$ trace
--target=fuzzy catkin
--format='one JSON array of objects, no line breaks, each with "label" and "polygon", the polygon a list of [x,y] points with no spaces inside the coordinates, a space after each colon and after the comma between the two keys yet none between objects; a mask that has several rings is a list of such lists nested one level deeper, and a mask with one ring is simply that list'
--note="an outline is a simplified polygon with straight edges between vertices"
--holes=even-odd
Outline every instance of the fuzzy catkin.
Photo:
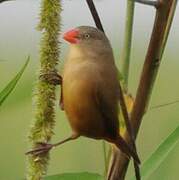
[{"label": "fuzzy catkin", "polygon": [[[59,43],[58,39],[59,39],[60,26],[61,0],[42,0],[41,10],[40,17],[40,22],[38,28],[42,33],[40,48],[40,68],[38,73],[39,77],[42,74],[46,74],[50,72],[57,72],[56,66],[57,66],[59,58]],[[38,142],[49,142],[52,136],[55,123],[55,114],[54,110],[55,98],[55,86],[48,83],[38,78],[35,89],[34,96],[35,106],[34,119],[33,124],[30,131],[29,139],[32,144],[32,148],[36,147]],[[28,161],[27,180],[41,180],[46,173],[47,169],[47,166],[49,162],[49,153],[37,156],[29,156]]]}]

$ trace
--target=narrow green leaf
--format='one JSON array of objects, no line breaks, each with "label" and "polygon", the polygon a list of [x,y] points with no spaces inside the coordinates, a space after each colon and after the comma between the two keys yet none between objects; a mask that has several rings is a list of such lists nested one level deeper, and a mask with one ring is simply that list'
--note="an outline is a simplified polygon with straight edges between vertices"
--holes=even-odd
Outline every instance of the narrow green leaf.
[{"label": "narrow green leaf", "polygon": [[12,91],[15,87],[17,83],[22,75],[24,71],[27,66],[30,59],[29,55],[24,65],[14,78],[10,81],[7,85],[0,93],[0,107],[4,101]]},{"label": "narrow green leaf", "polygon": [[[155,152],[150,156],[148,160],[145,161],[141,168],[141,175],[142,179],[147,179],[160,165],[165,159],[175,146],[179,140],[179,125],[159,146]],[[135,177],[132,177],[131,180],[135,180]]]},{"label": "narrow green leaf", "polygon": [[68,173],[56,175],[49,176],[43,179],[46,180],[103,180],[105,179],[101,176],[97,174],[84,172],[82,173]]}]

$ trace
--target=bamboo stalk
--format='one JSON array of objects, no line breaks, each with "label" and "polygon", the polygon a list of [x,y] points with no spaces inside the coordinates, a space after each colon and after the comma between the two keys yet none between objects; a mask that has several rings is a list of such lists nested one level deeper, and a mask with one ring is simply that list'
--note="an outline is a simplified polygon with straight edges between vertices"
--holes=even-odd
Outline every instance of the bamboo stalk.
[{"label": "bamboo stalk", "polygon": [[[38,78],[35,89],[36,89],[34,98],[35,102],[35,113],[34,122],[32,126],[30,131],[29,140],[32,144],[32,149],[38,148],[38,142],[44,142],[46,143],[50,141],[52,136],[55,123],[54,117],[55,117],[54,107],[55,101],[55,86],[46,81],[41,79],[40,76],[44,74],[47,74],[51,72],[57,72],[56,65],[58,64],[59,54],[59,46],[58,39],[59,37],[60,23],[61,1],[57,0],[42,0],[39,28],[42,32],[42,35],[40,51],[40,69],[38,73]],[[49,153],[45,153],[37,156],[36,155],[32,155],[28,157],[28,163],[27,180],[41,180],[44,174],[46,174],[47,168],[49,161]]]},{"label": "bamboo stalk", "polygon": [[[175,13],[173,12],[176,8],[172,8],[174,3],[176,7],[176,5],[175,0],[160,0],[161,5],[159,7],[156,12],[156,14],[155,21],[147,54],[146,56],[140,81],[138,88],[136,97],[131,115],[131,121],[132,125],[135,130],[135,137],[136,137],[144,114],[149,101],[154,84],[157,74],[161,60],[164,49],[165,48],[164,41],[166,41],[171,25],[172,19],[170,15]],[[129,160],[120,152],[115,156],[117,156],[116,161],[114,165],[114,171],[113,171],[111,180],[115,180],[119,178],[120,180],[124,180],[125,176],[128,166]],[[126,132],[125,134],[125,139],[129,142],[130,138]]]}]

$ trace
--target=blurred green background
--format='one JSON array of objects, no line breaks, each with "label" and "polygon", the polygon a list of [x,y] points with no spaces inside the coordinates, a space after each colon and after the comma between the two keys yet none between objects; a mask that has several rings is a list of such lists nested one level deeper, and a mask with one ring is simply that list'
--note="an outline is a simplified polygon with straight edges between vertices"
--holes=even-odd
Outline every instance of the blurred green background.
[{"label": "blurred green background", "polygon": [[[2,89],[7,83],[20,69],[24,63],[27,55],[31,55],[31,61],[22,78],[13,92],[0,108],[0,180],[19,180],[23,178],[25,174],[26,165],[24,152],[28,150],[27,136],[30,125],[33,118],[33,109],[32,94],[35,81],[35,76],[39,63],[38,51],[39,47],[40,33],[35,29],[38,22],[40,4],[40,0],[19,0],[0,4],[0,89]],[[51,160],[48,174],[55,174],[65,172],[76,172],[85,171],[94,172],[102,174],[104,170],[104,161],[101,141],[97,141],[84,138],[66,144],[51,152]],[[176,14],[159,73],[154,89],[150,106],[156,105],[173,101],[179,99],[179,63],[178,59],[179,43],[179,30],[178,32],[179,23],[177,19],[179,18],[178,8]],[[179,123],[179,104],[175,104],[170,106],[148,111],[144,117],[137,141],[139,153],[143,162],[154,151],[159,144]],[[134,27],[134,35],[132,49],[132,59],[130,73],[130,91],[135,95],[137,85],[148,43],[152,27],[155,12],[153,8],[137,4],[136,9]],[[99,10],[104,26],[113,46],[117,64],[119,65],[119,57],[122,46],[123,35],[124,31],[125,0],[96,0],[96,5]],[[70,0],[63,0],[62,27],[62,32],[73,27],[81,25],[94,25],[85,1],[78,0],[74,1]],[[179,175],[178,167],[179,163],[179,143],[159,168],[150,176],[149,180],[176,180]],[[70,129],[64,113],[59,108],[56,102],[57,122],[53,142],[62,139],[70,134]],[[62,68],[66,48],[66,44],[63,43],[61,49],[62,54],[60,59],[59,72]],[[128,178],[133,174],[133,167],[129,167]]]}]

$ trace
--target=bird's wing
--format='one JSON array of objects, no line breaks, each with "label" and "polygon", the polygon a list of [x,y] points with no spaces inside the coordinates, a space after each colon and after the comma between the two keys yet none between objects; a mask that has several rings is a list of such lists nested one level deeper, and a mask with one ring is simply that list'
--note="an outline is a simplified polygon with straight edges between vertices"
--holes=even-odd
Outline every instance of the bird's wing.
[{"label": "bird's wing", "polygon": [[98,89],[95,96],[96,96],[95,99],[97,107],[103,118],[105,127],[106,127],[106,131],[108,135],[112,137],[116,137],[116,136],[119,132],[119,128],[118,113],[118,109],[117,104],[113,103],[112,102],[108,93],[108,91],[102,90],[102,91]]}]

